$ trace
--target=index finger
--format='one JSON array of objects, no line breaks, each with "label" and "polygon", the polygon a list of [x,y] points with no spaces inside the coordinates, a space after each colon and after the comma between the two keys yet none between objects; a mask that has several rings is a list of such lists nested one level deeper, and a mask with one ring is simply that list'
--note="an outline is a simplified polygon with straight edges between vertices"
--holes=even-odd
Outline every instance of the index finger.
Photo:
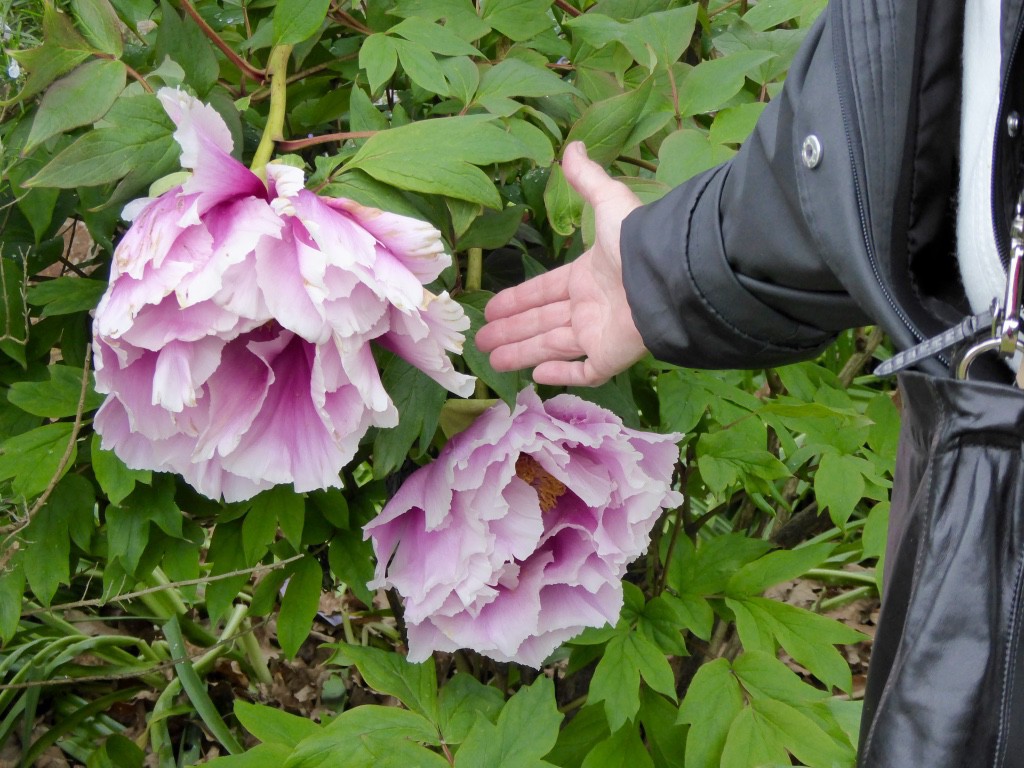
[{"label": "index finger", "polygon": [[568,296],[569,274],[569,265],[564,265],[512,287],[501,291],[489,300],[485,308],[485,318],[489,322],[516,315],[529,310],[566,300]]}]

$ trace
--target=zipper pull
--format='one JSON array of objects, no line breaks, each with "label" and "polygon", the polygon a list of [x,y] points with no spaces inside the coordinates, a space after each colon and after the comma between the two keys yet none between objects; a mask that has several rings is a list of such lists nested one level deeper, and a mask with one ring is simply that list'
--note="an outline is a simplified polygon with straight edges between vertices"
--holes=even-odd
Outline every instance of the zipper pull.
[{"label": "zipper pull", "polygon": [[961,323],[934,337],[926,340],[910,348],[895,354],[889,359],[882,362],[873,370],[876,376],[882,377],[891,375],[910,367],[920,361],[937,355],[969,339],[976,338],[979,334],[992,327],[994,314],[995,302],[993,302],[993,309],[967,317]]}]

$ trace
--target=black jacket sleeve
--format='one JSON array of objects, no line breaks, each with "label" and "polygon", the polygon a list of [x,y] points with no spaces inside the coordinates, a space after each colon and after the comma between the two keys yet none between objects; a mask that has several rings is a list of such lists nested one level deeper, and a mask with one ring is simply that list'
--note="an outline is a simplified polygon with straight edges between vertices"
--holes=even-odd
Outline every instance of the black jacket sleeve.
[{"label": "black jacket sleeve", "polygon": [[[864,247],[847,141],[838,100],[828,12],[814,25],[793,64],[782,92],[765,110],[753,134],[733,159],[682,184],[663,198],[634,211],[624,222],[621,239],[624,281],[634,318],[648,348],[660,359],[687,366],[707,368],[748,368],[788,363],[816,355],[841,329],[870,322],[837,277],[836,260],[862,259]],[[804,143],[815,140],[822,150],[816,162],[802,158]]]}]

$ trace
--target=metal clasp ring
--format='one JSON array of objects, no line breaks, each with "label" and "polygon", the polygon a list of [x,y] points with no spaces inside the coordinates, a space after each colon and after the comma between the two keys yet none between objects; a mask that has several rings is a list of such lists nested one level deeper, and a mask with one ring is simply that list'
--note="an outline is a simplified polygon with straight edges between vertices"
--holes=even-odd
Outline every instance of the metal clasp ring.
[{"label": "metal clasp ring", "polygon": [[[1004,338],[988,338],[970,347],[963,355],[956,368],[956,377],[960,380],[967,380],[970,366],[980,355],[990,351],[1000,351],[1000,355],[1005,355]],[[1024,342],[1018,337],[1015,343],[1015,353],[1024,354]]]}]

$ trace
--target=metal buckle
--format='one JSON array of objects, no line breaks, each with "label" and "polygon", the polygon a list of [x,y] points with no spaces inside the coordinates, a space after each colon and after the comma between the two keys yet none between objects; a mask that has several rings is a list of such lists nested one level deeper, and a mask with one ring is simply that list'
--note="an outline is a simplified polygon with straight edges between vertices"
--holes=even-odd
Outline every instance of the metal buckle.
[{"label": "metal buckle", "polygon": [[974,344],[964,352],[956,366],[956,377],[961,380],[967,379],[971,364],[982,354],[994,351],[1002,358],[1010,358],[1019,353],[1024,353],[1024,342],[1021,338],[1022,289],[1024,289],[1024,191],[1018,200],[1011,228],[1010,260],[1007,270],[1007,279],[1002,303],[993,301],[993,320],[990,336]]}]

